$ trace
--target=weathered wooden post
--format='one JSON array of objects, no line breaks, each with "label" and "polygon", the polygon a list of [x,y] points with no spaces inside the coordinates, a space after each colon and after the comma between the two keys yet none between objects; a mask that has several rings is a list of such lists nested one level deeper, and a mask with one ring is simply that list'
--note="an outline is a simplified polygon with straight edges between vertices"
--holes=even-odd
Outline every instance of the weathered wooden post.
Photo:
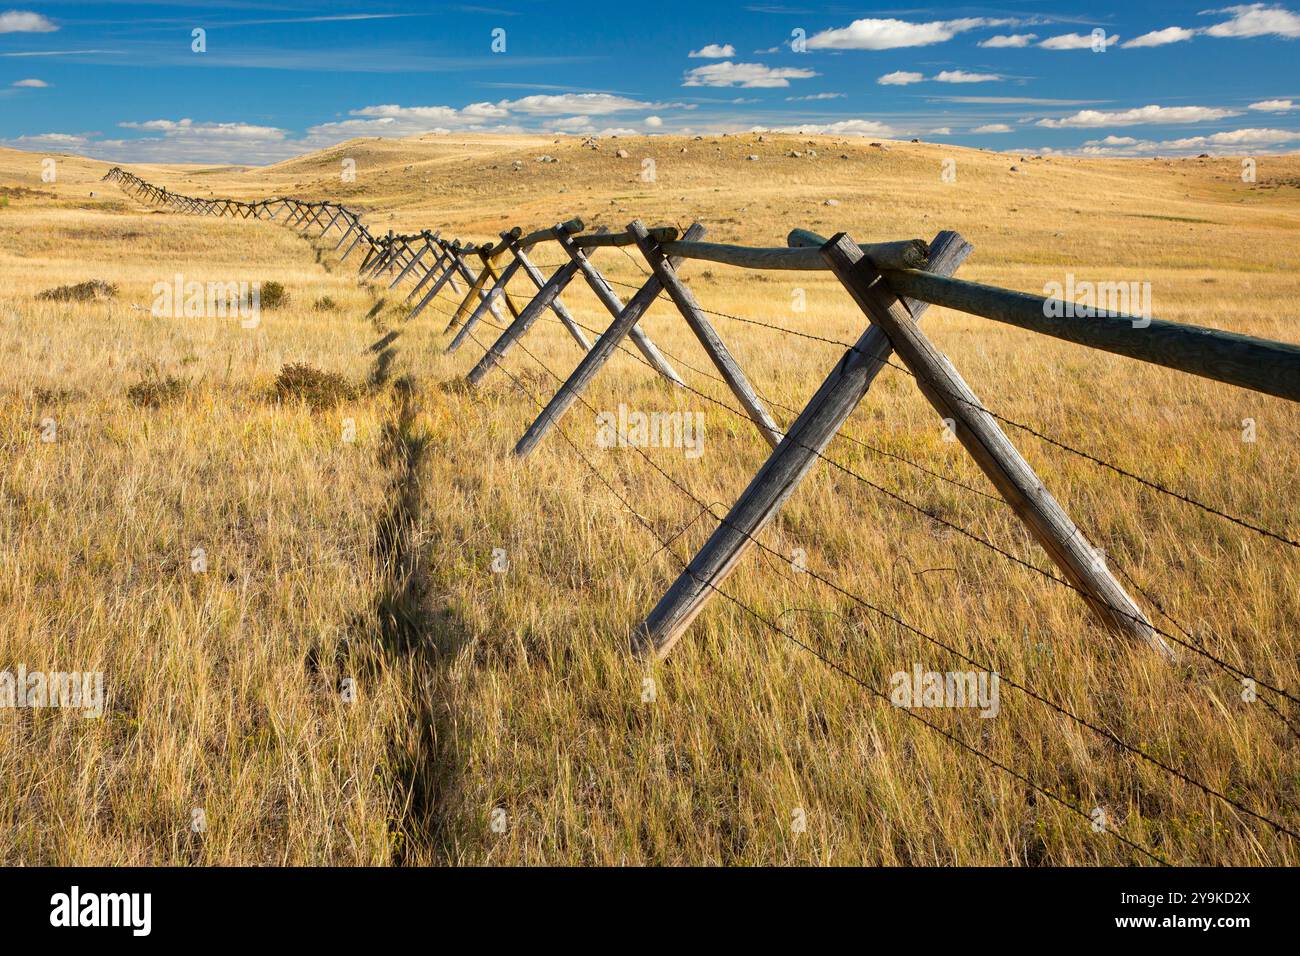
[{"label": "weathered wooden post", "polygon": [[[582,271],[592,289],[615,317],[612,322],[516,444],[513,454],[522,457],[530,453],[545,435],[564,415],[625,337],[630,335],[637,322],[657,297],[661,288],[660,280],[652,274],[624,307],[603,278],[579,251],[570,238],[564,235],[556,237]],[[698,239],[706,231],[700,223],[694,223],[683,237],[688,240]],[[681,382],[673,371],[670,380]],[[681,260],[672,260],[674,265]]]},{"label": "weathered wooden post", "polygon": [[[491,287],[458,331],[456,335],[446,349],[448,353],[456,351],[490,306],[494,304],[498,298],[505,294],[507,285],[523,265],[516,255],[500,273]],[[517,240],[519,232],[518,227],[512,232],[504,232],[500,234],[504,244],[508,249],[508,240]],[[490,260],[485,256],[485,273]]]},{"label": "weathered wooden post", "polygon": [[[633,635],[633,649],[640,656],[665,656],[734,568],[762,530],[779,511],[864,396],[893,351],[887,338],[879,328],[871,324],[840,360],[696,556],[659,601]],[[973,250],[956,232],[941,232],[931,245],[926,271],[947,275],[955,271]],[[919,321],[928,306],[925,302],[908,301],[914,320]]]},{"label": "weathered wooden post", "polygon": [[425,241],[424,245],[410,259],[398,273],[388,287],[390,290],[396,287],[409,272],[416,267],[424,256],[430,249],[432,245],[428,233],[422,233],[421,236]]},{"label": "weathered wooden post", "polygon": [[[588,351],[591,346],[583,332],[558,296],[558,292],[550,303],[550,307],[560,321],[583,350]],[[509,246],[512,252],[519,260],[525,273],[540,292],[546,283],[541,273],[531,262],[519,240],[511,240]],[[576,230],[568,231],[581,231],[582,227],[581,221],[576,219],[569,222],[578,224]]]},{"label": "weathered wooden post", "polygon": [[[577,261],[572,259],[557,269],[548,280],[542,283],[542,275],[528,259],[516,240],[511,247],[528,275],[537,286],[537,292],[506,330],[500,334],[465,377],[475,385],[499,364],[500,360],[549,307],[567,328],[574,321],[558,297],[578,272]],[[550,231],[551,236],[581,232],[582,220],[573,219],[554,226]],[[591,347],[579,328],[574,324],[572,329],[583,349],[590,351]]]},{"label": "weathered wooden post", "polygon": [[1097,615],[1111,629],[1143,641],[1169,659],[1175,657],[1172,648],[1155,632],[1146,616],[1106,567],[1104,557],[1093,547],[1065,513],[950,362],[921,331],[904,303],[899,300],[882,276],[846,235],[840,232],[821,249],[829,265],[874,325],[881,328],[899,357],[914,375],[919,387],[942,418],[955,421],[955,435],[1048,554]]},{"label": "weathered wooden post", "polygon": [[447,265],[445,270],[419,302],[406,317],[407,322],[416,318],[437,295],[445,284],[452,280],[460,263],[459,252],[459,240],[446,247],[447,257]]},{"label": "weathered wooden post", "polygon": [[645,259],[678,308],[723,378],[767,442],[774,448],[778,445],[782,435],[781,430],[737,363],[699,306],[689,288],[682,282],[657,243],[639,220],[634,220],[628,227]]}]

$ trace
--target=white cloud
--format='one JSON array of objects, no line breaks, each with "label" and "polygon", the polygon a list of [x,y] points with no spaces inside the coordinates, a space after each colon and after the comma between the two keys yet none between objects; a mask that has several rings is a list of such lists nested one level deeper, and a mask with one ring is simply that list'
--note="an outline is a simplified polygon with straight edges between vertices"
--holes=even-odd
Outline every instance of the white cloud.
[{"label": "white cloud", "polygon": [[851,135],[893,137],[899,135],[898,131],[887,125],[876,121],[853,119],[824,124],[810,124],[797,126],[775,127],[754,127],[753,132],[770,132],[789,133],[799,135]]},{"label": "white cloud", "polygon": [[663,126],[663,122],[662,118],[656,115],[646,116],[643,122],[646,127],[653,128],[660,128]]},{"label": "white cloud", "polygon": [[511,112],[535,115],[554,115],[569,114],[602,115],[623,111],[661,108],[672,104],[640,102],[626,97],[603,93],[568,93],[566,94],[538,95],[527,96],[514,101],[502,100],[496,106]]},{"label": "white cloud", "polygon": [[979,42],[978,46],[986,48],[1025,48],[1039,35],[1030,33],[1027,34],[995,35]]},{"label": "white cloud", "polygon": [[1211,134],[1207,136],[1195,137],[1171,141],[1176,145],[1194,146],[1199,145],[1265,145],[1289,142],[1300,139],[1300,132],[1265,128],[1248,128]]},{"label": "white cloud", "polygon": [[26,88],[46,88],[50,85],[42,80],[33,78],[18,80],[11,84],[13,87]]},{"label": "white cloud", "polygon": [[1233,18],[1206,28],[1204,32],[1211,36],[1225,38],[1239,38],[1265,36],[1300,37],[1300,16],[1279,5],[1271,5],[1263,3],[1254,3],[1207,11],[1205,13],[1231,13]]},{"label": "white cloud", "polygon": [[77,134],[45,133],[44,134],[26,135],[3,141],[4,145],[19,149],[36,150],[44,149],[74,152],[79,152],[90,140],[90,134]]},{"label": "white cloud", "polygon": [[572,116],[558,118],[546,121],[543,125],[547,128],[566,132],[577,131],[588,131],[593,125],[590,116]]},{"label": "white cloud", "polygon": [[1195,36],[1197,31],[1176,26],[1172,26],[1160,30],[1152,31],[1125,42],[1121,47],[1128,48],[1156,47],[1189,40]]},{"label": "white cloud", "polygon": [[786,102],[815,101],[819,101],[843,98],[845,94],[834,92],[824,92],[803,96],[793,96],[785,97]]},{"label": "white cloud", "polygon": [[946,42],[960,33],[979,28],[1014,25],[1016,21],[1003,19],[997,20],[979,17],[917,23],[895,19],[866,18],[853,21],[847,27],[822,31],[807,39],[807,49],[840,49],[879,50],[923,46]]},{"label": "white cloud", "polygon": [[1256,102],[1249,105],[1248,109],[1257,111],[1276,112],[1285,112],[1297,109],[1300,109],[1300,104],[1295,103],[1289,99],[1274,99]]},{"label": "white cloud", "polygon": [[924,78],[923,74],[916,72],[896,71],[885,75],[878,78],[877,83],[881,85],[907,85],[922,82]]},{"label": "white cloud", "polygon": [[[1074,33],[1069,33],[1047,38],[1037,45],[1041,48],[1052,50],[1091,50],[1095,41],[1092,35],[1086,35]],[[1119,41],[1119,35],[1106,36],[1106,45],[1113,45]]]},{"label": "white cloud", "polygon": [[1080,152],[1086,155],[1113,156],[1130,156],[1156,154],[1188,154],[1204,152],[1218,155],[1239,153],[1243,150],[1254,151],[1300,140],[1300,132],[1261,128],[1249,128],[1222,132],[1209,135],[1159,141],[1137,139],[1132,137],[1112,136],[1085,142]]},{"label": "white cloud", "polygon": [[1008,124],[994,123],[980,126],[973,129],[971,133],[1008,133],[1013,130]]},{"label": "white cloud", "polygon": [[735,48],[730,44],[721,44],[712,43],[704,46],[701,49],[689,52],[687,57],[694,58],[724,59],[736,56]]},{"label": "white cloud", "polygon": [[163,119],[140,122],[124,122],[117,124],[123,128],[143,131],[160,132],[169,137],[201,139],[222,141],[245,139],[271,141],[283,140],[286,136],[285,131],[277,128],[240,123],[220,123],[212,122],[196,123],[189,118],[174,121]]},{"label": "white cloud", "polygon": [[684,73],[683,86],[731,87],[758,88],[788,87],[790,79],[810,78],[819,75],[812,70],[795,68],[773,68],[760,64],[725,61],[692,69]]},{"label": "white cloud", "polygon": [[0,33],[44,33],[57,31],[59,27],[45,17],[35,12],[12,10],[0,14]]},{"label": "white cloud", "polygon": [[935,82],[952,83],[975,83],[997,81],[1003,79],[999,74],[976,73],[959,70],[952,71],[942,71],[932,78]]},{"label": "white cloud", "polygon": [[1057,119],[1048,118],[1038,120],[1037,125],[1050,128],[1085,128],[1153,124],[1189,123],[1216,120],[1239,114],[1231,110],[1196,106],[1168,107],[1149,105],[1144,107],[1119,111],[1082,110],[1070,116]]}]

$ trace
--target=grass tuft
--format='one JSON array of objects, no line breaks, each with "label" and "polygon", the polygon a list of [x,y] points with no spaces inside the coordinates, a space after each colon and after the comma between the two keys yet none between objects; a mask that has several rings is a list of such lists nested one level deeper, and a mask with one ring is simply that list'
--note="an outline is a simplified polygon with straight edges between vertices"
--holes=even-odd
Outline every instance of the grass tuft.
[{"label": "grass tuft", "polygon": [[324,409],[333,407],[341,402],[357,398],[358,389],[339,373],[326,371],[304,363],[293,363],[283,367],[277,377],[274,390],[280,399],[299,400],[313,408]]},{"label": "grass tuft", "polygon": [[116,285],[99,279],[94,279],[72,285],[60,286],[45,290],[37,294],[36,298],[40,300],[67,302],[73,301],[78,302],[94,301],[100,299],[111,299],[117,296],[118,289]]},{"label": "grass tuft", "polygon": [[284,285],[277,281],[270,281],[260,284],[260,304],[263,309],[276,309],[286,306],[289,301],[289,295]]},{"label": "grass tuft", "polygon": [[151,374],[127,389],[127,398],[137,406],[157,409],[180,400],[189,389],[189,380],[170,375],[164,377],[156,374]]}]

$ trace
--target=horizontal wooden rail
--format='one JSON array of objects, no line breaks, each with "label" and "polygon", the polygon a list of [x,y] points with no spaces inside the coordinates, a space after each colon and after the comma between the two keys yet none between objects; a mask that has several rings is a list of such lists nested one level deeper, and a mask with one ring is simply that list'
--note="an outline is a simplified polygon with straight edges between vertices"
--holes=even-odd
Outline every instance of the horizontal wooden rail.
[{"label": "horizontal wooden rail", "polygon": [[[985,318],[1068,341],[1294,401],[1300,401],[1300,346],[1221,330],[1132,315],[1066,316],[1062,301],[912,269],[894,269],[876,265],[893,289],[911,298]],[[823,246],[827,240],[806,230],[794,230],[788,240],[798,247]]]},{"label": "horizontal wooden rail", "polygon": [[[704,260],[746,268],[768,270],[829,271],[829,267],[816,246],[761,248],[676,240],[660,243],[664,253],[679,258]],[[923,268],[928,261],[929,247],[923,240],[915,239],[860,245],[862,252],[880,269],[902,269]]]}]

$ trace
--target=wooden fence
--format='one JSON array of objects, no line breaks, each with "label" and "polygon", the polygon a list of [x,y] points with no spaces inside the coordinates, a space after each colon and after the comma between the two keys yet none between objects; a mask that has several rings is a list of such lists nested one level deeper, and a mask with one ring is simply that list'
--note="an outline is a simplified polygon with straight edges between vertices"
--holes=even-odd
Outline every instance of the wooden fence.
[{"label": "wooden fence", "polygon": [[[685,385],[670,361],[637,324],[652,303],[666,292],[772,453],[707,541],[635,631],[632,647],[642,657],[667,654],[817,461],[895,354],[959,441],[1099,620],[1114,631],[1146,643],[1167,659],[1176,652],[1107,567],[1106,562],[1043,484],[947,357],[926,336],[919,325],[929,305],[936,305],[1294,401],[1300,401],[1300,346],[1124,313],[1077,318],[1061,301],[970,282],[953,277],[974,247],[955,232],[941,231],[934,239],[858,244],[842,232],[828,239],[802,229],[791,232],[784,247],[759,248],[703,242],[704,226],[649,228],[635,220],[622,232],[587,232],[578,218],[524,234],[518,226],[486,244],[446,238],[439,232],[373,235],[355,212],[340,204],[279,197],[256,202],[183,196],[115,167],[105,176],[141,199],[198,215],[269,219],[336,240],[344,260],[361,248],[360,273],[371,281],[392,275],[389,289],[407,281],[413,319],[448,285],[462,297],[445,331],[456,333],[447,349],[457,351],[489,312],[505,327],[466,376],[471,383],[481,383],[545,312],[553,312],[586,354],[516,443],[514,454],[529,456],[569,410],[623,341],[629,339],[650,367],[675,386]],[[837,278],[868,320],[862,335],[850,346],[791,425],[782,429],[679,273],[690,259],[760,270],[825,270]],[[625,303],[592,259],[604,247],[635,247],[648,267],[646,280]],[[592,343],[559,297],[580,274],[613,319]],[[543,242],[558,245],[566,260],[549,276],[543,275],[528,254]],[[521,309],[504,291],[520,270],[537,291]],[[1194,501],[1200,507],[1293,545],[1288,539]]]}]

